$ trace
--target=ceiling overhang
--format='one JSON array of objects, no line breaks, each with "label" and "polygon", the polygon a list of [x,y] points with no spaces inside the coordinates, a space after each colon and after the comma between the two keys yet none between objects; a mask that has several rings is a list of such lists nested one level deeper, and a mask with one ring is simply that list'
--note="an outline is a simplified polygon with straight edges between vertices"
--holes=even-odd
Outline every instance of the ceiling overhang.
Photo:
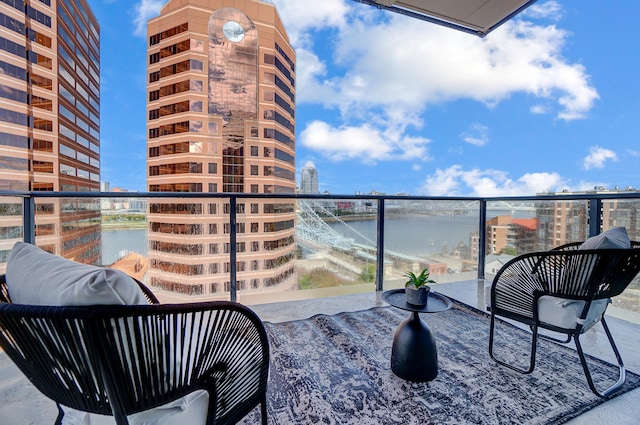
[{"label": "ceiling overhang", "polygon": [[496,28],[533,4],[537,0],[354,0],[377,8],[391,11],[451,28],[483,37]]}]

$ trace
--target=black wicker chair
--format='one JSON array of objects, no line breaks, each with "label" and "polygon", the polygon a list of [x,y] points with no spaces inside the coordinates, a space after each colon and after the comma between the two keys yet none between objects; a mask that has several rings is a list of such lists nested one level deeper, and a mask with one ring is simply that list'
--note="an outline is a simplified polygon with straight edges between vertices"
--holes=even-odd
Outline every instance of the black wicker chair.
[{"label": "black wicker chair", "polygon": [[[537,338],[539,327],[567,335],[565,340],[551,338],[558,342],[567,343],[573,338],[589,387],[597,396],[606,397],[621,387],[625,380],[625,368],[604,316],[610,298],[621,294],[640,271],[640,242],[631,242],[632,249],[579,250],[580,243],[567,244],[549,251],[532,253],[519,256],[506,263],[497,273],[491,286],[489,354],[498,363],[524,374],[531,373],[535,367]],[[618,363],[619,375],[616,383],[602,391],[598,390],[594,383],[580,341],[580,336],[598,322],[602,324]],[[532,332],[529,368],[515,366],[497,358],[494,353],[494,332],[498,316],[528,325]],[[571,325],[565,320],[561,326],[551,321],[547,310],[541,312],[543,303],[549,302],[569,302],[575,300],[581,302],[572,306],[578,310]],[[543,299],[541,304],[541,297],[550,296]]]},{"label": "black wicker chair", "polygon": [[152,305],[120,306],[60,307],[20,305],[11,303],[3,275],[0,279],[0,346],[42,394],[57,402],[60,413],[55,424],[60,424],[64,415],[61,405],[81,411],[114,416],[118,425],[128,424],[127,416],[169,403],[197,390],[205,389],[210,397],[206,424],[234,424],[260,404],[262,423],[267,424],[266,395],[269,360],[269,349],[266,333],[260,320],[251,310],[237,303],[225,302],[212,302],[171,305],[157,304],[157,299],[144,285],[140,284]]}]

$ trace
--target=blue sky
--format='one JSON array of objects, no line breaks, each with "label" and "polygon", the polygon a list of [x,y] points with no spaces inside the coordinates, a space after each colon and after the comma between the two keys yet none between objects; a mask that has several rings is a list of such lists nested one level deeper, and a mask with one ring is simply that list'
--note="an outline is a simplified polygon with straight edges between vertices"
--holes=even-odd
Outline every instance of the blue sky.
[{"label": "blue sky", "polygon": [[[533,195],[542,191],[589,190],[597,186],[612,188],[640,187],[640,146],[637,139],[640,128],[640,51],[633,43],[640,4],[627,0],[610,7],[597,0],[540,1],[528,10],[482,39],[474,36],[366,6],[350,0],[274,0],[297,54],[297,174],[310,161],[318,169],[320,190],[336,194],[377,191],[393,194],[401,192],[419,195],[500,196]],[[88,0],[101,25],[101,178],[116,187],[146,192],[145,169],[146,21],[158,15],[165,0]]]}]

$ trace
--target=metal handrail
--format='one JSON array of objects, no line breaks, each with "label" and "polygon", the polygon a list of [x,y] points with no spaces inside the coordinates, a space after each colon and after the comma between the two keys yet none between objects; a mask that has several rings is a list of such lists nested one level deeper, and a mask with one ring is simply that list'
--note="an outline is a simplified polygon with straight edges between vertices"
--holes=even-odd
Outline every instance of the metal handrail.
[{"label": "metal handrail", "polygon": [[231,284],[230,295],[233,302],[236,297],[236,233],[237,203],[238,199],[277,199],[348,200],[371,201],[377,203],[377,243],[376,290],[383,290],[385,201],[441,201],[478,203],[479,214],[478,233],[479,233],[477,275],[478,279],[485,279],[486,233],[487,205],[493,202],[517,202],[572,201],[589,201],[589,237],[600,232],[602,217],[602,201],[610,199],[640,199],[640,191],[617,191],[577,194],[545,194],[533,196],[489,197],[441,196],[381,195],[364,194],[350,195],[302,194],[212,193],[177,192],[36,192],[0,191],[0,197],[23,197],[23,239],[28,242],[35,243],[35,198],[124,198],[172,199],[179,198],[204,199],[228,199],[230,204],[229,212],[230,234],[230,278]]}]

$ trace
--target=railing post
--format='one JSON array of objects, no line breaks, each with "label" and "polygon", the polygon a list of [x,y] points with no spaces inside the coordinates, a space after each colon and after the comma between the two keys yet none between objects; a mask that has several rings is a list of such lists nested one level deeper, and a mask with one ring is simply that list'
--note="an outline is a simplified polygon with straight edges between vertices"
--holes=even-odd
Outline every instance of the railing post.
[{"label": "railing post", "polygon": [[23,241],[31,244],[35,244],[35,198],[32,196],[27,196],[23,198]]},{"label": "railing post", "polygon": [[595,199],[589,199],[589,233],[588,237],[594,236],[600,233],[601,225],[602,203],[602,199],[599,198]]},{"label": "railing post", "polygon": [[237,283],[236,240],[236,232],[237,228],[236,217],[237,210],[236,197],[232,195],[229,200],[230,204],[229,213],[230,231],[230,245],[229,249],[230,269],[230,298],[231,302],[237,302]]},{"label": "railing post", "polygon": [[382,197],[378,202],[377,227],[377,250],[376,273],[376,291],[383,291],[384,262],[384,217],[385,203]]},{"label": "railing post", "polygon": [[484,199],[479,201],[479,206],[478,241],[479,245],[478,249],[477,278],[480,279],[485,279],[485,267],[486,245],[486,232],[487,210],[487,203]]}]

